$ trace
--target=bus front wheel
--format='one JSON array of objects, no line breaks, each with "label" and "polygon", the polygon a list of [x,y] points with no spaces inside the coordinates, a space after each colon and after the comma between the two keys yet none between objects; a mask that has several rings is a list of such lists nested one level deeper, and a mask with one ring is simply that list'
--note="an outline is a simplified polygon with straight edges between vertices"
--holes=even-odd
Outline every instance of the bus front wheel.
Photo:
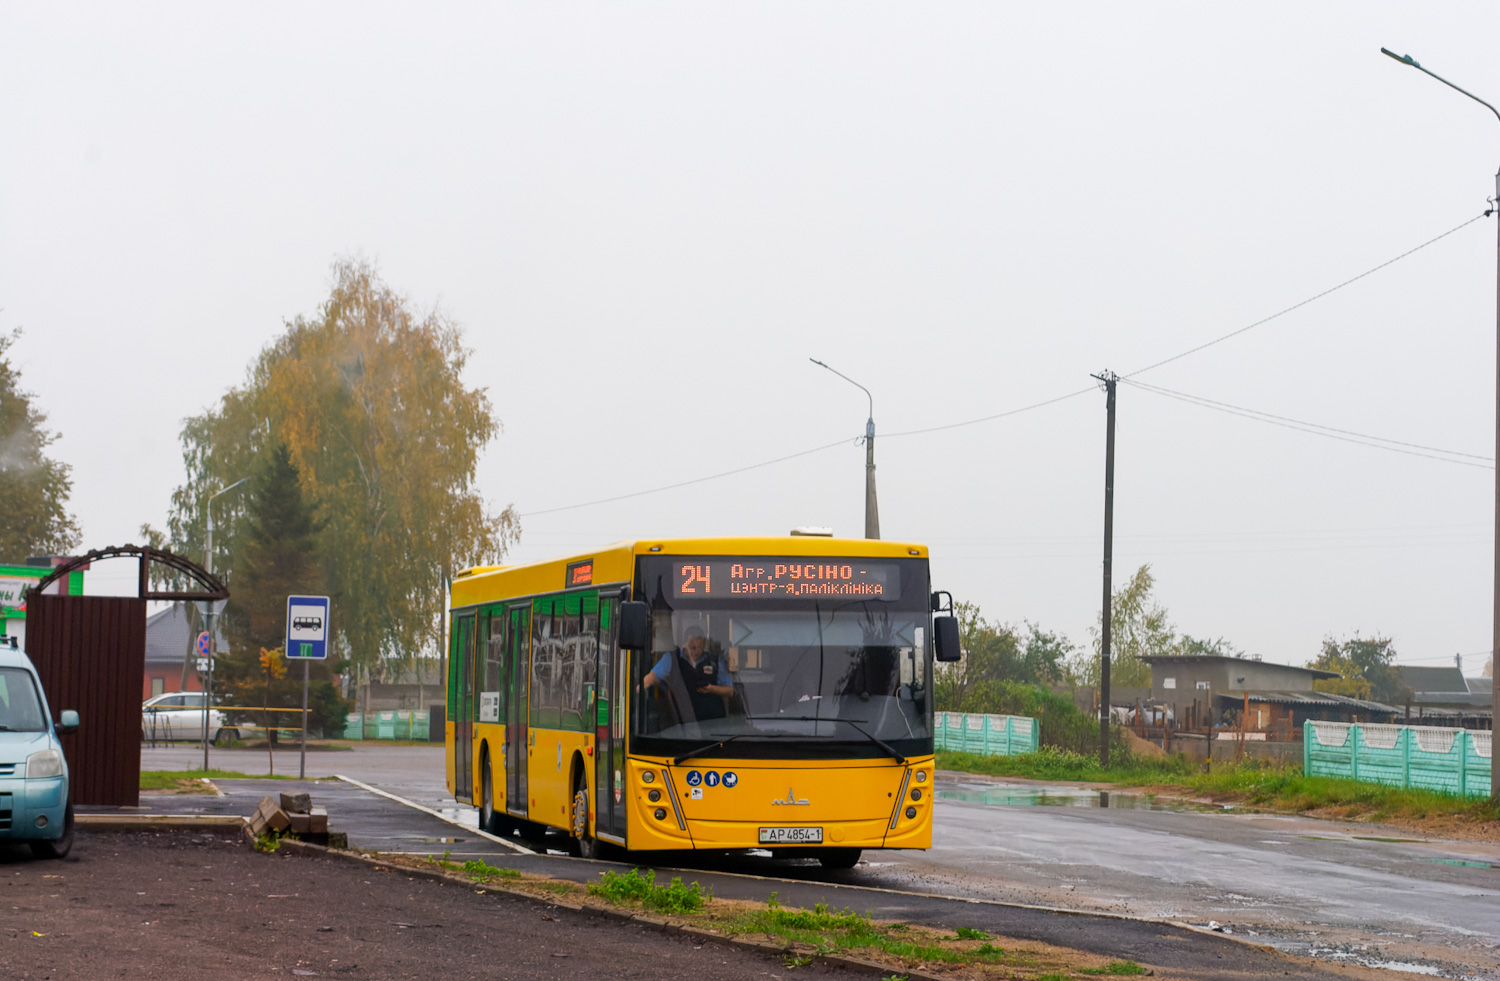
[{"label": "bus front wheel", "polygon": [[483,752],[481,759],[481,803],[479,817],[479,824],[481,829],[491,834],[501,835],[505,834],[500,817],[495,808],[492,771],[488,749]]},{"label": "bus front wheel", "polygon": [[579,857],[591,859],[598,857],[599,851],[599,844],[595,838],[589,835],[589,800],[586,787],[581,786],[576,790],[573,800],[570,830],[573,837],[573,849]]},{"label": "bus front wheel", "polygon": [[846,869],[853,868],[857,863],[861,855],[861,849],[855,848],[832,848],[823,850],[817,857],[824,868],[835,869]]}]

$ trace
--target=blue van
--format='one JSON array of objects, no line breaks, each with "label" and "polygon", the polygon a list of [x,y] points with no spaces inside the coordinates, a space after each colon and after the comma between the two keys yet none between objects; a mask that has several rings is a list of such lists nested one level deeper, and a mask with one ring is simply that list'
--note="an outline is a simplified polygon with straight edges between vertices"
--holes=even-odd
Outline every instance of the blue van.
[{"label": "blue van", "polygon": [[70,801],[68,766],[56,735],[75,731],[79,723],[77,712],[66,709],[54,726],[38,676],[26,654],[9,647],[0,647],[0,840],[26,841],[39,858],[62,858],[71,850],[74,834],[74,810]]}]

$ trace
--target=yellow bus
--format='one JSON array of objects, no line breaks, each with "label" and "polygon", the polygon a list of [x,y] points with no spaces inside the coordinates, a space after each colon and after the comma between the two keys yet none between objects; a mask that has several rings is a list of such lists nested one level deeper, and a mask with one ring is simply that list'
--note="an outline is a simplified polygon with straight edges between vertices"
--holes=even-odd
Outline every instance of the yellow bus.
[{"label": "yellow bus", "polygon": [[446,736],[448,786],[457,800],[479,807],[481,827],[492,832],[564,830],[576,855],[593,856],[604,841],[628,850],[770,850],[814,856],[830,867],[850,867],[865,849],[931,847],[933,770],[932,661],[958,659],[958,624],[930,584],[927,549],[918,544],[795,536],[780,538],[714,538],[629,542],[554,561],[467,569],[452,581]]}]

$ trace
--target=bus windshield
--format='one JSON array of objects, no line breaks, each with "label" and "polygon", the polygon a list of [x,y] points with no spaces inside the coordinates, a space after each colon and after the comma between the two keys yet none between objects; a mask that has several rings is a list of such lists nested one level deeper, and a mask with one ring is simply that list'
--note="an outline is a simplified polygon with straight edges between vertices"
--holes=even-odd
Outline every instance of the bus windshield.
[{"label": "bus windshield", "polygon": [[635,750],[652,754],[778,758],[878,758],[931,751],[926,588],[908,591],[923,602],[901,602],[822,595],[790,602],[783,599],[755,599],[730,604],[694,603],[659,589],[653,599],[653,648],[634,657],[635,706],[632,733]]}]

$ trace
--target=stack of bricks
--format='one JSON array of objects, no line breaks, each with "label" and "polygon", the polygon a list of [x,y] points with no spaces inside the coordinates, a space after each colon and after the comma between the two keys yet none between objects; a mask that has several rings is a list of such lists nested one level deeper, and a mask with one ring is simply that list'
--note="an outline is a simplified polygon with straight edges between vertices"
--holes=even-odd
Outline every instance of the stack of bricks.
[{"label": "stack of bricks", "polygon": [[250,832],[258,836],[268,833],[294,834],[298,839],[332,847],[347,847],[347,836],[341,833],[331,835],[328,830],[327,808],[312,806],[309,793],[280,794],[280,803],[269,797],[264,797],[249,821]]}]

